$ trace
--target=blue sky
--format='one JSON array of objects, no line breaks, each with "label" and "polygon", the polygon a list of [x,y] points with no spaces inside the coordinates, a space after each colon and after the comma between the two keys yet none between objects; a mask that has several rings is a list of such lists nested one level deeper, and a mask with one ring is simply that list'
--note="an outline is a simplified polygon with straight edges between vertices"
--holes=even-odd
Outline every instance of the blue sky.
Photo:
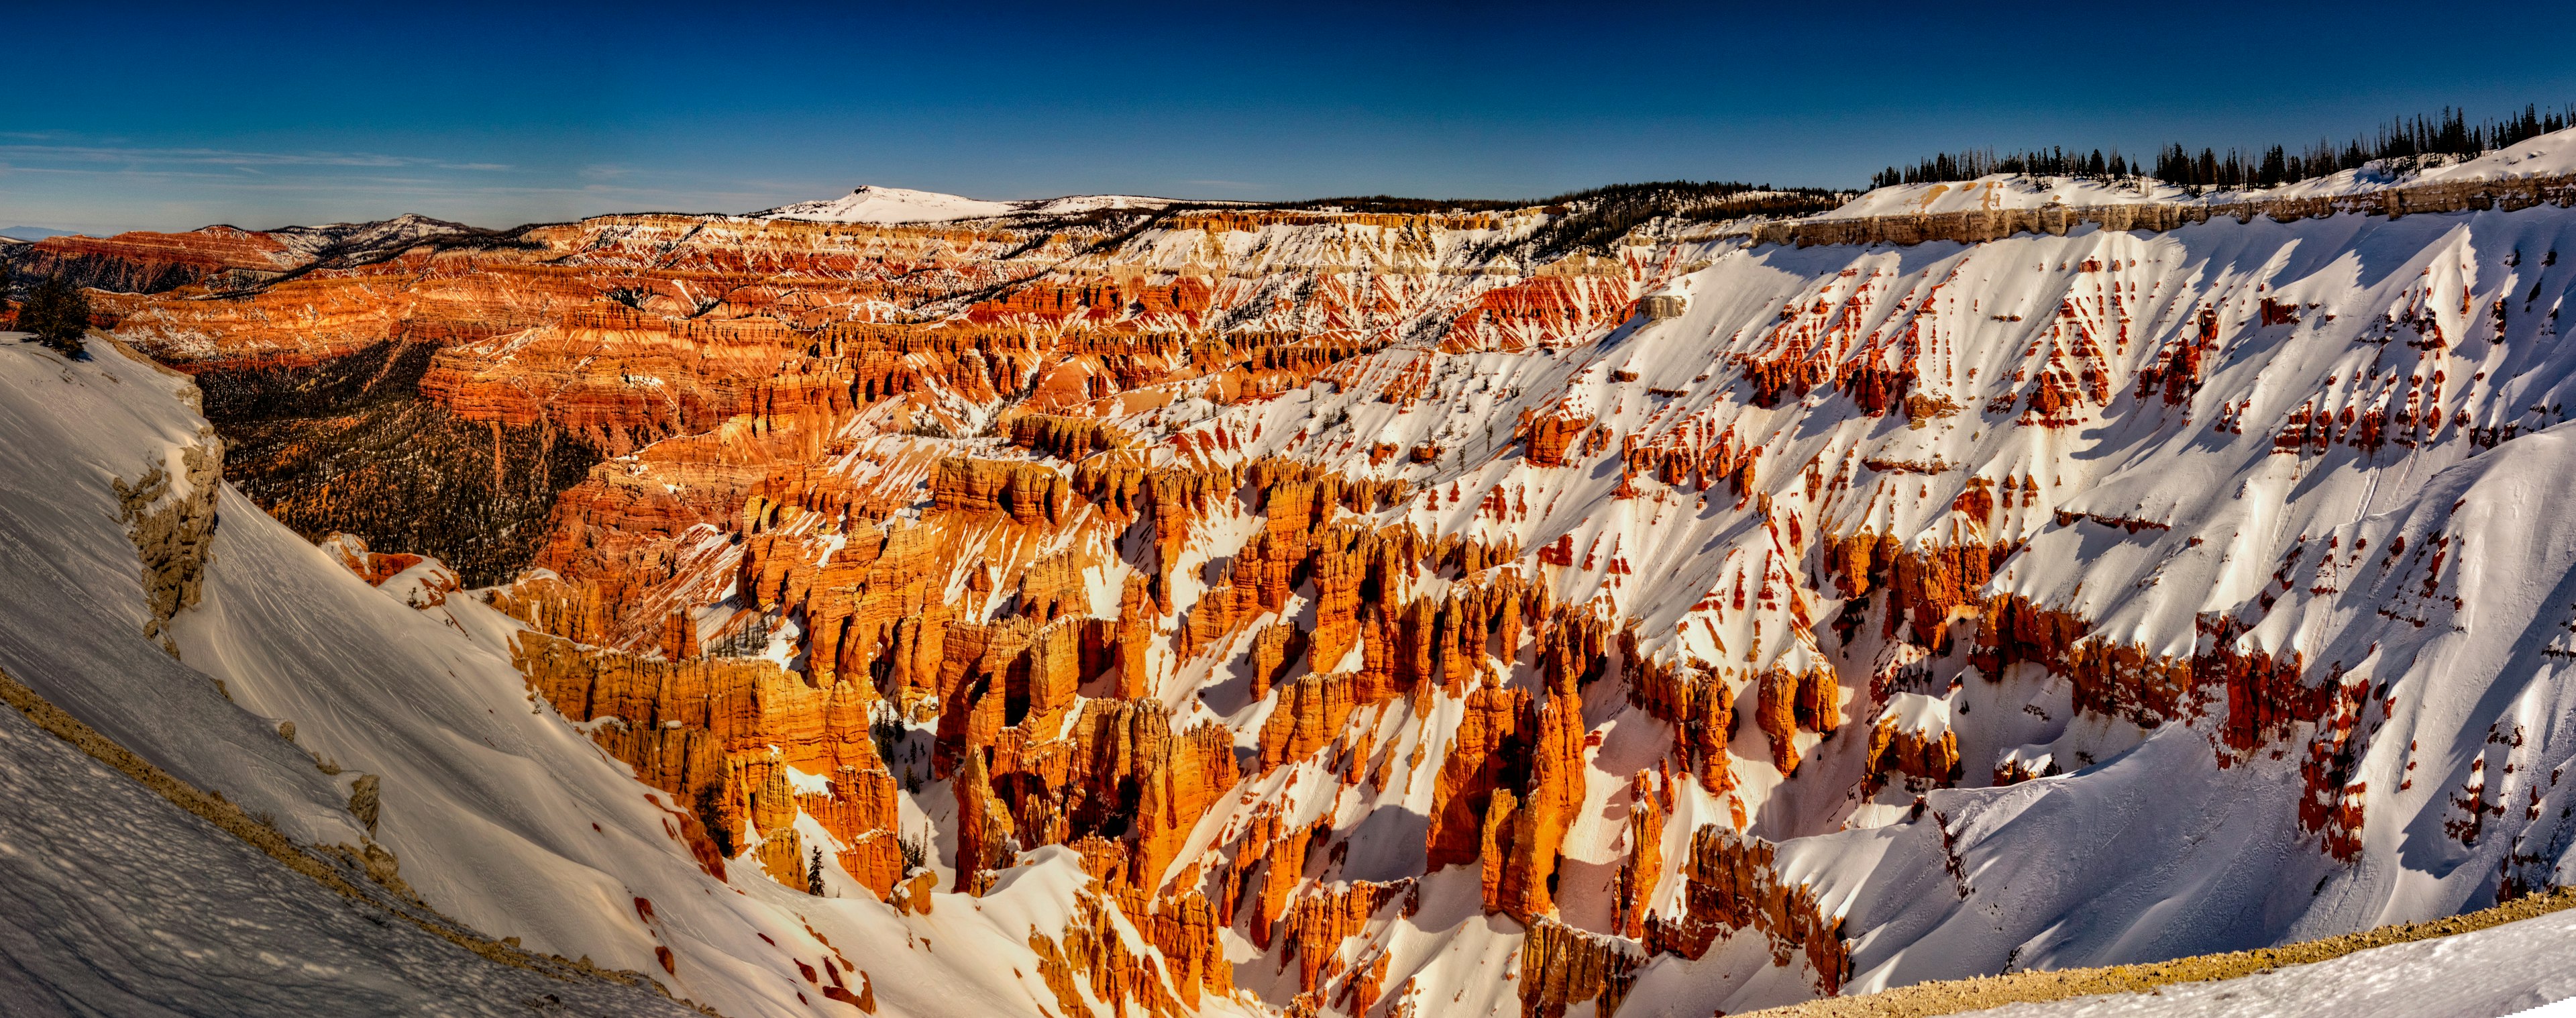
[{"label": "blue sky", "polygon": [[348,5],[300,9],[246,5],[56,4],[10,12],[12,88],[0,104],[0,226],[184,229],[221,221],[254,228],[420,212],[492,227],[624,210],[745,211],[873,183],[1007,199],[1100,191],[1257,200],[1374,192],[1440,197],[1535,197],[1609,182],[1680,178],[1859,186],[1875,168],[1949,148],[2059,145],[2147,151],[2169,141],[2222,148],[2345,138],[2391,116],[2463,105],[2476,117],[2576,100],[2576,55],[2545,5],[2199,5],[2190,3],[1625,5],[1328,4],[1141,6],[1069,2],[1045,5]]}]

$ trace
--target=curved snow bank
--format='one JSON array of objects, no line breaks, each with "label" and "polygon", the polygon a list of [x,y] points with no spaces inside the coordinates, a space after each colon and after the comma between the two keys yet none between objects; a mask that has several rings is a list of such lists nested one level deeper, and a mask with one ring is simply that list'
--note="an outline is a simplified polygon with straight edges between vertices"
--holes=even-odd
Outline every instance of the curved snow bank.
[{"label": "curved snow bank", "polygon": [[2372,949],[2324,962],[2225,980],[2167,986],[2153,993],[2107,995],[2041,1004],[2023,1004],[1972,1012],[1987,1018],[2085,1018],[2364,1014],[2394,1018],[2489,1018],[2576,997],[2576,913],[2563,912],[2469,933]]}]

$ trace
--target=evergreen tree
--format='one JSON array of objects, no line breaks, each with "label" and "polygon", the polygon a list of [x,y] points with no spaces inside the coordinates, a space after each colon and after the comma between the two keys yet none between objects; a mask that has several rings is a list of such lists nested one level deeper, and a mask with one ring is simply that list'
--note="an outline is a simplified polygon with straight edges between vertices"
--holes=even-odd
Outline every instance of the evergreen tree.
[{"label": "evergreen tree", "polygon": [[33,288],[19,305],[17,327],[21,331],[32,333],[37,342],[77,360],[85,356],[82,338],[89,326],[91,311],[88,299],[82,290],[58,275],[45,280]]},{"label": "evergreen tree", "polygon": [[810,850],[807,878],[807,889],[809,894],[818,897],[825,895],[826,891],[823,873],[823,864],[819,847]]}]

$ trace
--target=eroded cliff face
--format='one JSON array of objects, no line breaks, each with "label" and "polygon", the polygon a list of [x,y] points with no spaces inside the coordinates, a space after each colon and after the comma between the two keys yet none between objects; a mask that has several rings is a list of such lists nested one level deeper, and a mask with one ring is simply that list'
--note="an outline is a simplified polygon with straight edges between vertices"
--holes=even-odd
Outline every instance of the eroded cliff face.
[{"label": "eroded cliff face", "polygon": [[[2454,479],[2552,443],[2569,367],[2555,340],[2576,222],[2563,206],[2388,217],[2385,206],[2300,222],[2138,212],[2116,233],[2099,218],[1962,245],[1834,247],[1838,235],[1649,230],[1600,252],[1525,264],[1503,254],[1553,213],[1393,216],[1277,210],[1174,212],[1121,235],[1011,226],[879,227],[675,217],[611,217],[526,232],[526,248],[418,251],[378,266],[317,270],[236,300],[124,302],[121,333],[205,377],[358,378],[368,356],[420,365],[404,404],[490,443],[422,454],[422,472],[544,502],[545,518],[503,512],[534,570],[480,595],[527,626],[515,641],[533,691],[649,784],[687,803],[710,875],[805,886],[815,857],[911,915],[940,893],[982,895],[1069,851],[1090,883],[1028,945],[1061,1012],[1192,1011],[1216,999],[1307,1014],[1614,1011],[1641,998],[1738,1009],[1914,979],[2241,946],[2560,882],[2557,769],[2572,747],[2534,726],[2560,685],[2496,662],[2445,671],[2450,638],[2565,614],[2468,573],[2563,568],[2452,520],[2512,481],[2453,505]],[[2223,813],[2246,834],[2220,844],[2160,826],[2082,860],[2061,845],[2136,800],[2164,819]],[[2429,812],[2456,858],[2416,888],[2373,868]],[[2134,904],[2187,893],[2265,918],[2214,931]],[[1903,240],[1948,226],[1869,221],[1854,238]],[[1678,317],[1632,316],[1649,289],[1679,296]],[[2159,883],[2197,869],[2244,874],[2213,888]],[[377,496],[284,484],[278,502]]]},{"label": "eroded cliff face", "polygon": [[121,478],[110,480],[126,530],[140,559],[146,617],[142,635],[160,643],[174,658],[179,651],[163,630],[175,614],[199,602],[205,568],[212,554],[212,536],[219,522],[216,506],[223,482],[224,445],[209,429],[199,433],[194,441],[181,446],[164,462],[150,463],[130,482]]}]

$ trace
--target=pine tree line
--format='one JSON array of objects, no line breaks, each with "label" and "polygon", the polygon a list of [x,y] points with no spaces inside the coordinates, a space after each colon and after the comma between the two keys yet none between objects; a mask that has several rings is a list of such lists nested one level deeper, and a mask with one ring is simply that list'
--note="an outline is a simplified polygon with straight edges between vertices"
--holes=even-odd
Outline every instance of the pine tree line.
[{"label": "pine tree line", "polygon": [[2017,151],[1998,157],[1992,149],[1938,154],[1906,169],[1891,166],[1872,176],[1872,187],[1968,180],[2001,172],[2111,180],[2145,172],[2162,181],[2193,188],[2269,187],[2355,169],[2377,160],[2409,160],[2430,155],[2475,156],[2576,125],[2576,105],[2545,112],[2530,104],[2520,114],[2470,124],[2463,110],[2445,108],[2439,115],[2392,119],[2368,136],[2356,137],[2339,148],[2323,138],[2294,152],[2279,144],[2260,151],[2201,149],[2196,155],[2178,142],[2159,151],[2150,170],[2143,162],[2131,164],[2117,149],[2069,152],[2063,148]]},{"label": "pine tree line", "polygon": [[1888,167],[1872,176],[1872,187],[1967,180],[1998,173],[2101,178],[2128,177],[2134,169],[2118,149],[2069,155],[2063,148],[2014,152],[1998,157],[1992,149],[1938,154],[1908,168]]}]

